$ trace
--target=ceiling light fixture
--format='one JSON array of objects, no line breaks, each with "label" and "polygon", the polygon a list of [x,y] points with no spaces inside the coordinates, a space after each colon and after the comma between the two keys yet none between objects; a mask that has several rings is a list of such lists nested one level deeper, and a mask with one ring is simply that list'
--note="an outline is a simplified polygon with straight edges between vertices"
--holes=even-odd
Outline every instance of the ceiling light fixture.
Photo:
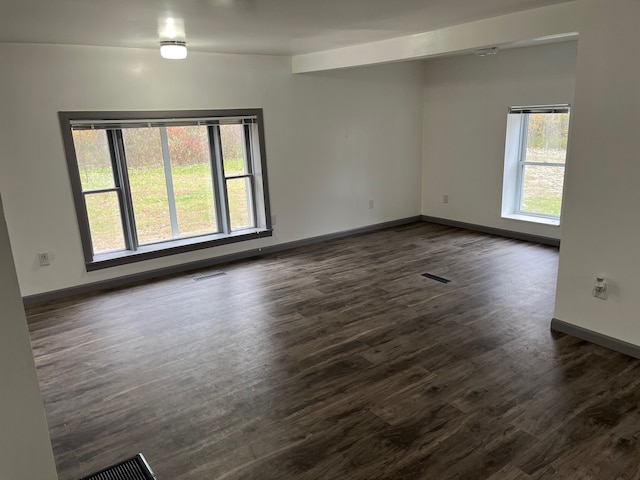
[{"label": "ceiling light fixture", "polygon": [[164,40],[160,42],[160,52],[162,57],[166,59],[183,59],[187,57],[187,52],[186,41],[174,40]]}]

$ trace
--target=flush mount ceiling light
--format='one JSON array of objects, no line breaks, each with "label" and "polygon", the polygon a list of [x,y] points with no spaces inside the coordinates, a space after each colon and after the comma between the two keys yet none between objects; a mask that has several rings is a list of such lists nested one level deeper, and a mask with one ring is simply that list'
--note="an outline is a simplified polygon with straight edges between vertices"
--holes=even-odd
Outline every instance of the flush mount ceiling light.
[{"label": "flush mount ceiling light", "polygon": [[183,59],[187,57],[187,49],[185,41],[177,40],[164,40],[160,42],[160,52],[162,57],[166,59]]}]

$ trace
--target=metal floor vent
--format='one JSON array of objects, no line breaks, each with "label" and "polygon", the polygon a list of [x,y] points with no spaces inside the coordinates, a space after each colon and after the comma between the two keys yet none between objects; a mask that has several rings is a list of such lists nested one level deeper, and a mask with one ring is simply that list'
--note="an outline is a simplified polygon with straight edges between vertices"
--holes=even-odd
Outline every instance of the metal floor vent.
[{"label": "metal floor vent", "polygon": [[218,273],[207,274],[199,276],[193,278],[194,281],[201,281],[209,279],[226,275],[226,272],[216,272]]},{"label": "metal floor vent", "polygon": [[81,479],[79,480],[156,480],[156,477],[147,463],[143,455],[140,453],[134,457],[126,460]]},{"label": "metal floor vent", "polygon": [[422,274],[423,277],[429,278],[442,283],[446,284],[450,282],[450,280],[434,275],[427,273]]}]

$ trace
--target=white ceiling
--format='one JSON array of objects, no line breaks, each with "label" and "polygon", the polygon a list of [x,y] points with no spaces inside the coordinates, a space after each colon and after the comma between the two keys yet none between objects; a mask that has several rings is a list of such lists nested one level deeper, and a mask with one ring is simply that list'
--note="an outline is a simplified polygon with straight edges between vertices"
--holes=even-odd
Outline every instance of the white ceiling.
[{"label": "white ceiling", "polygon": [[320,51],[417,33],[491,17],[565,2],[569,0],[262,0],[0,0],[0,42],[46,43],[149,48],[157,48],[159,40],[158,22],[168,17],[183,19],[189,48],[193,50],[216,52],[290,55]]}]

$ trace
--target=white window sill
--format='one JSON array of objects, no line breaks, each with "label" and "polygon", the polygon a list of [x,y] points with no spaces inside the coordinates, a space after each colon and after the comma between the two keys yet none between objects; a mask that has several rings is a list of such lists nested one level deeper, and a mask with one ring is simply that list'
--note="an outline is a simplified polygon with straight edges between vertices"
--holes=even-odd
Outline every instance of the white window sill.
[{"label": "white window sill", "polygon": [[544,217],[534,215],[518,214],[514,213],[512,214],[503,214],[502,218],[541,224],[553,226],[560,226],[560,219]]}]

